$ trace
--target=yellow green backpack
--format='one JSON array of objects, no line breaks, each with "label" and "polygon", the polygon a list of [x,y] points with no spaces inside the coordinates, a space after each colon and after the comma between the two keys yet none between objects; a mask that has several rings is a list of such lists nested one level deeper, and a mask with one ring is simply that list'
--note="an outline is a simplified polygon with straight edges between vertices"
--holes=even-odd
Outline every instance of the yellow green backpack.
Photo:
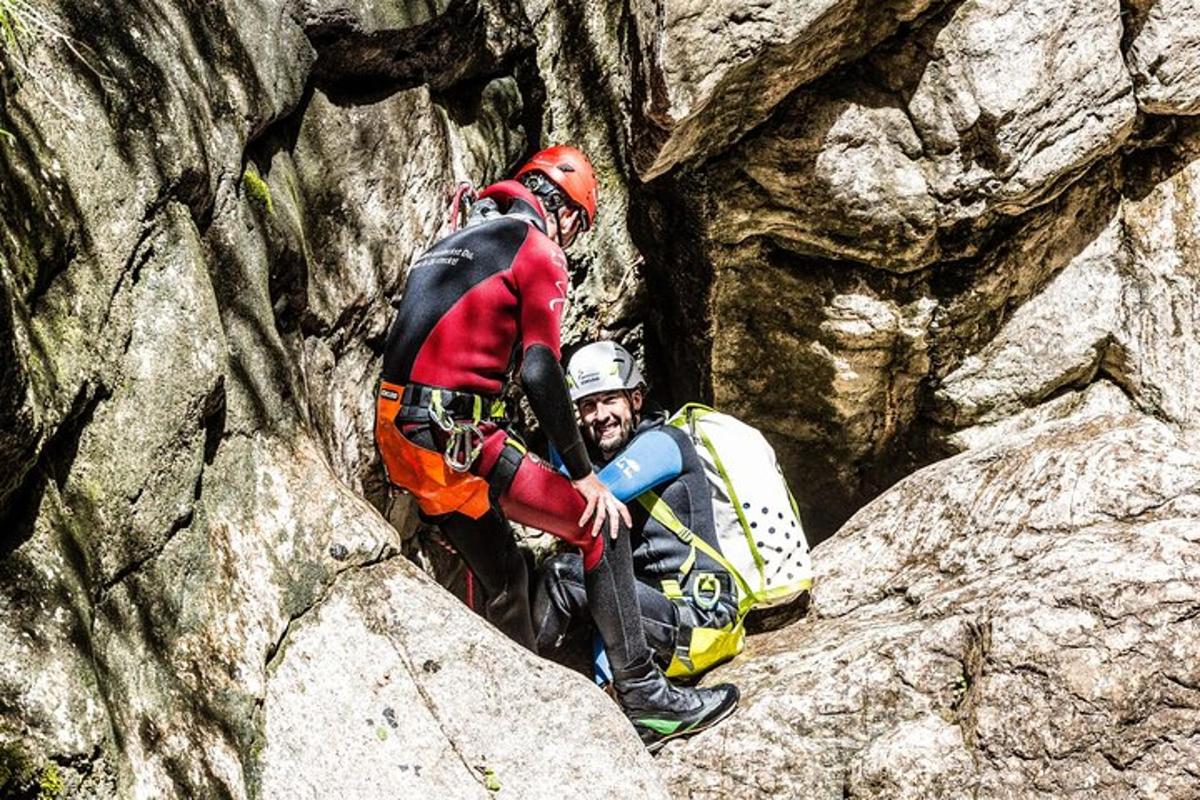
[{"label": "yellow green backpack", "polygon": [[[649,491],[637,499],[656,520],[693,548],[681,571],[686,577],[700,551],[727,570],[736,584],[739,611],[735,620],[722,628],[692,628],[689,642],[679,644],[666,674],[672,677],[694,676],[740,653],[744,647],[746,614],[754,608],[786,604],[811,589],[813,576],[808,547],[797,506],[778,465],[774,450],[757,429],[705,405],[687,404],[669,419],[667,423],[687,432],[704,464],[710,487],[719,551],[689,530],[660,497]],[[677,581],[665,581],[662,589],[675,602],[684,597]]]}]

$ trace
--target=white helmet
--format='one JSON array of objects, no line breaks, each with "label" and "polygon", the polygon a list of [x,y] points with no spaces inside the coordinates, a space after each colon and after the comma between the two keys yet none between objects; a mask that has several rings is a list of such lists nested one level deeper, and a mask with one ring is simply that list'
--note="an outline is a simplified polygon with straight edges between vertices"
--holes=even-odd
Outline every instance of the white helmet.
[{"label": "white helmet", "polygon": [[567,381],[572,401],[577,402],[587,396],[602,392],[635,389],[645,382],[634,357],[620,345],[611,341],[599,341],[579,349],[570,359],[567,368]]}]

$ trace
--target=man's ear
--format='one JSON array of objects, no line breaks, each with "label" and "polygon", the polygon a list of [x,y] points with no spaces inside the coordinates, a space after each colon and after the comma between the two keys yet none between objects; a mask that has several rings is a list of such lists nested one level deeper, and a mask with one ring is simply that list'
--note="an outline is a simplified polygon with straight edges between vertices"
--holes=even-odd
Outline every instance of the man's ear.
[{"label": "man's ear", "polygon": [[633,412],[638,415],[641,411],[643,403],[643,391],[639,388],[635,388],[630,393],[630,400]]}]

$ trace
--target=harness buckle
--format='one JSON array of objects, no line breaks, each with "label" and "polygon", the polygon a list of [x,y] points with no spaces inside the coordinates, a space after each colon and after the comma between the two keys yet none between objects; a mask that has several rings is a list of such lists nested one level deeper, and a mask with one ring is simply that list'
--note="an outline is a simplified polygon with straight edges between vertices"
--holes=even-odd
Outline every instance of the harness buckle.
[{"label": "harness buckle", "polygon": [[456,423],[454,419],[444,407],[442,401],[440,390],[433,390],[428,409],[428,414],[430,418],[437,427],[445,433],[450,434],[456,428]]}]

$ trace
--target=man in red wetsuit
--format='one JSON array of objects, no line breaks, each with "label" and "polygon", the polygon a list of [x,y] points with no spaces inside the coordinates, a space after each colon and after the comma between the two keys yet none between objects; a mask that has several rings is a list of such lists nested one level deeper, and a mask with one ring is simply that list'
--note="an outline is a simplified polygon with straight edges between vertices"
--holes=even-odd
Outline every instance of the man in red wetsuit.
[{"label": "man in red wetsuit", "polygon": [[[641,627],[629,543],[629,513],[596,477],[579,433],[560,362],[560,324],[569,285],[564,248],[595,223],[596,185],[591,165],[579,150],[559,145],[537,153],[515,177],[481,190],[466,226],[438,242],[413,263],[387,343],[377,401],[376,438],[390,482],[413,493],[425,517],[437,523],[488,592],[487,618],[515,640],[534,650],[527,569],[506,525],[505,517],[552,533],[582,550],[588,607],[609,652],[618,700],[644,740],[651,744],[711,726],[735,709],[739,692],[729,684],[703,689],[674,688],[654,664]],[[532,409],[570,475],[569,479],[529,452],[508,434],[501,394],[507,378],[516,372]]]}]

